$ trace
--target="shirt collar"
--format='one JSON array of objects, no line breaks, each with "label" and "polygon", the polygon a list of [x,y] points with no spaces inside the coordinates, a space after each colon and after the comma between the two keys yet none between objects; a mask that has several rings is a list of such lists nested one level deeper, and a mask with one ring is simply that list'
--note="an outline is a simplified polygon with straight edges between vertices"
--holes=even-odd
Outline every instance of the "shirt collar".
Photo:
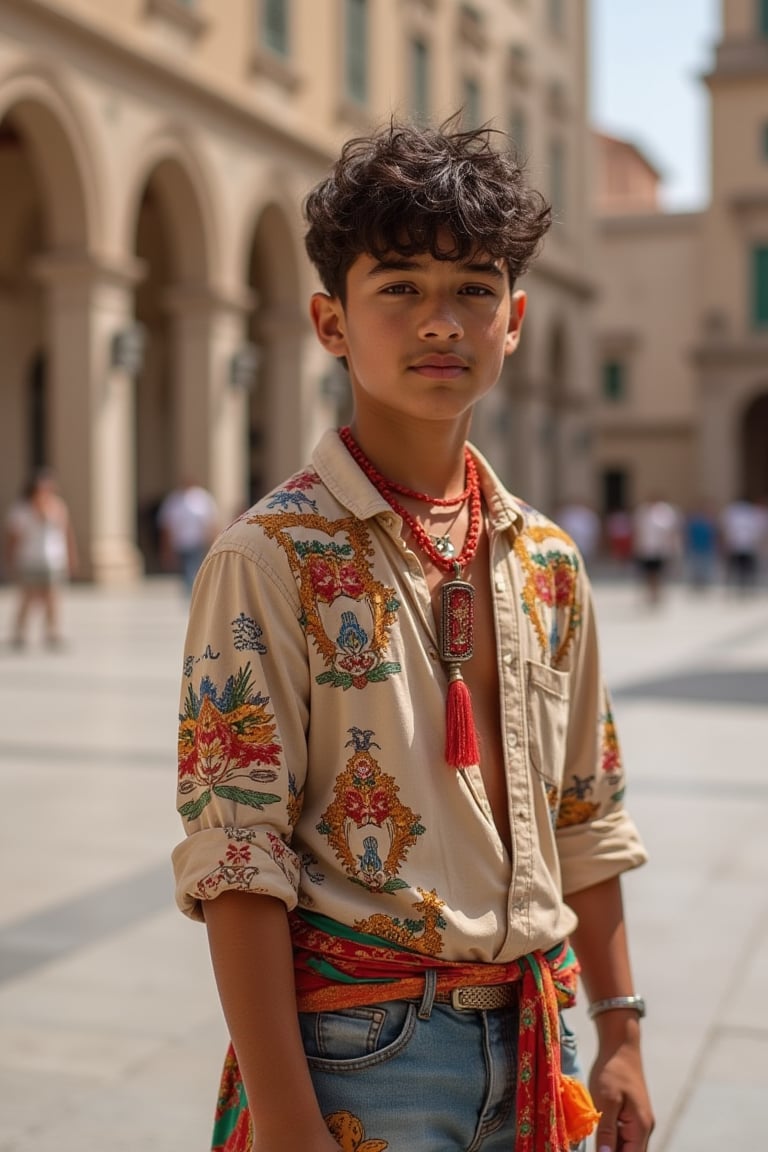
[{"label": "shirt collar", "polygon": [[[365,475],[343,444],[336,430],[327,430],[312,453],[312,463],[321,479],[332,495],[358,519],[365,520],[392,512],[391,507],[378,490]],[[517,535],[524,523],[526,505],[507,492],[488,462],[471,443],[469,448],[477,464],[482,489],[492,528],[498,531],[513,530]]]}]

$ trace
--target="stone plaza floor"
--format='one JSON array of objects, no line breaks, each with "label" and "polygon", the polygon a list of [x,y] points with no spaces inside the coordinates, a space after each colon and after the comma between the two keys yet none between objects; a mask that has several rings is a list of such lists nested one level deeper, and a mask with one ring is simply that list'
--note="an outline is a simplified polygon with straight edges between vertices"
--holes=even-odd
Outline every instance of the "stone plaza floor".
[{"label": "stone plaza floor", "polygon": [[[47,651],[35,638],[23,652],[0,647],[0,865],[5,876],[0,901],[0,1152],[207,1152],[219,1068],[226,1044],[202,927],[184,921],[173,905],[169,853],[182,834],[174,806],[176,713],[186,607],[175,581],[158,578],[131,589],[71,588],[66,592],[65,621],[69,643],[63,651]],[[719,588],[697,596],[681,586],[671,587],[660,607],[650,610],[630,581],[604,581],[595,585],[605,664],[630,773],[628,802],[649,848],[652,863],[625,879],[636,983],[648,1000],[644,1050],[658,1121],[652,1152],[721,1152],[768,1147],[764,1132],[768,1074],[768,593],[739,597]],[[593,1036],[582,1006],[573,1012],[587,1062]],[[8,632],[13,592],[0,587],[0,637]]]}]

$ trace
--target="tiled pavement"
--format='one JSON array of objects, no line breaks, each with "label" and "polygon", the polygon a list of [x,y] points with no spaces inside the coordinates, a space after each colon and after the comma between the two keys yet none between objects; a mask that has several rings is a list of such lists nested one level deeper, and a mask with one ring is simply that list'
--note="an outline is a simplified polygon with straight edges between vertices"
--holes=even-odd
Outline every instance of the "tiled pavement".
[{"label": "tiled pavement", "polygon": [[[161,579],[131,590],[75,588],[67,592],[66,617],[71,646],[52,653],[34,644],[21,653],[0,648],[0,865],[5,878],[0,899],[0,1152],[206,1152],[219,1063],[226,1043],[201,928],[185,921],[173,908],[169,851],[181,834],[174,808],[175,718],[185,607],[175,584]],[[637,983],[650,1004],[645,1029],[646,1058],[659,1121],[653,1152],[718,1152],[765,1147],[765,1103],[768,1098],[768,675],[768,594],[742,600],[717,590],[698,597],[674,587],[659,610],[648,610],[631,584],[614,582],[596,586],[605,660],[631,774],[630,803],[652,854],[652,864],[625,879]],[[591,1047],[591,1029],[580,1007],[575,1013],[587,1058]],[[0,633],[7,628],[12,593],[0,588]]]}]

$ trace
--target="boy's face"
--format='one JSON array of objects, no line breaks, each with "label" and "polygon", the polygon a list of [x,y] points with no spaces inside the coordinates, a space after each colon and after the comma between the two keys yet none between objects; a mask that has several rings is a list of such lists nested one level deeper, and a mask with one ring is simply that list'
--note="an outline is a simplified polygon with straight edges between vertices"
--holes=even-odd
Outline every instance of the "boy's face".
[{"label": "boy's face", "polygon": [[465,262],[438,260],[427,253],[405,258],[395,254],[381,261],[368,254],[359,255],[349,269],[345,304],[320,292],[312,297],[311,312],[319,340],[329,353],[347,360],[357,413],[363,408],[381,416],[404,416],[418,420],[455,420],[468,414],[475,403],[496,384],[505,358],[517,348],[525,308],[525,293],[511,292],[505,262],[477,254]]}]

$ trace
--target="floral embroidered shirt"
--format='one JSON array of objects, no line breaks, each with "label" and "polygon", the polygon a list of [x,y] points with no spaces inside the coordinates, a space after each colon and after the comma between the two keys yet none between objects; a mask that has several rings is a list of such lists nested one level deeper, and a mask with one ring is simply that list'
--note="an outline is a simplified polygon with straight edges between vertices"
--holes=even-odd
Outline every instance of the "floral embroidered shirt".
[{"label": "floral embroidered shirt", "polygon": [[502,741],[513,844],[511,859],[495,827],[479,769],[451,770],[444,760],[446,673],[440,662],[431,602],[421,565],[401,535],[401,521],[331,431],[320,440],[309,467],[260,501],[221,535],[202,566],[193,595],[184,658],[179,735],[179,810],[187,835],[174,852],[178,904],[192,918],[202,919],[201,903],[231,889],[262,893],[442,960],[505,962],[564,939],[576,922],[562,895],[601,882],[645,861],[643,846],[623,805],[624,775],[610,704],[601,678],[589,585],[578,552],[568,536],[543,516],[509,495],[477,452],[488,525],[501,699]]}]

